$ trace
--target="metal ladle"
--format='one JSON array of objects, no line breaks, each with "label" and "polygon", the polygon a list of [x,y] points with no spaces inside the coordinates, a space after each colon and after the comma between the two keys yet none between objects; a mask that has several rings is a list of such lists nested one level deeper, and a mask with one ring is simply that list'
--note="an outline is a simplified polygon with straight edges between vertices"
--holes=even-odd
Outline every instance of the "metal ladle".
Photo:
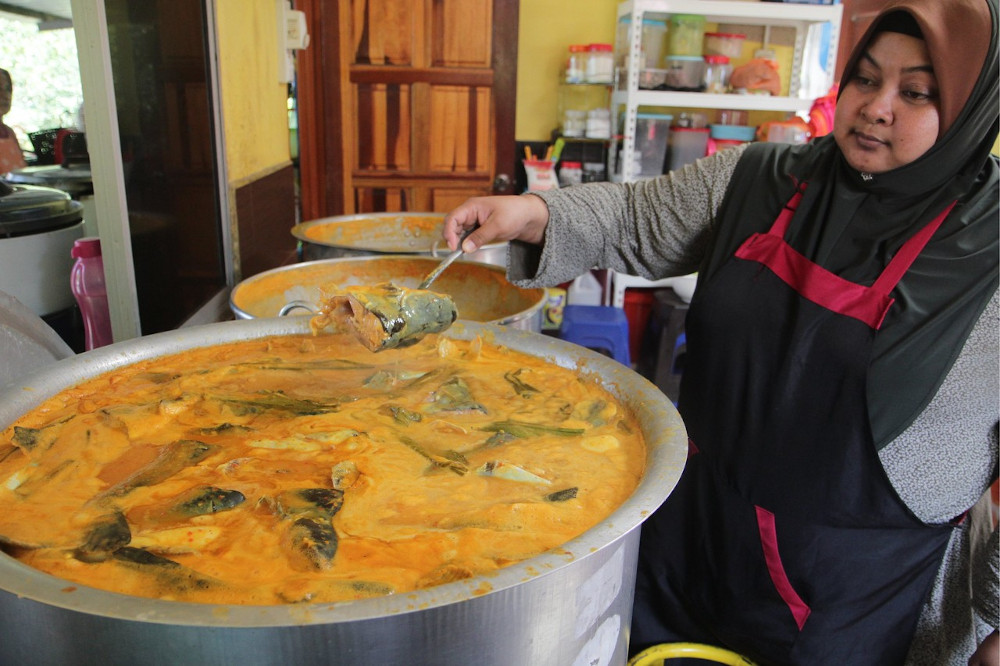
[{"label": "metal ladle", "polygon": [[459,241],[459,249],[447,255],[438,266],[427,275],[417,288],[422,290],[428,288],[434,280],[438,278],[442,272],[465,252],[461,247],[462,242],[474,231],[479,227],[478,223],[463,233]]}]

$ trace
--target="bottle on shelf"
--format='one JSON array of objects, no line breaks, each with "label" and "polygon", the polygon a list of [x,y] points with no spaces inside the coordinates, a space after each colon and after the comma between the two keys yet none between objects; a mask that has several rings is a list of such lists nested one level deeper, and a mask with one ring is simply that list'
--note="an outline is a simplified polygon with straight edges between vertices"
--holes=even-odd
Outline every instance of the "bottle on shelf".
[{"label": "bottle on shelf", "polygon": [[80,308],[84,325],[85,349],[90,350],[107,345],[113,341],[100,240],[96,237],[85,237],[75,241],[70,255],[76,260],[71,270],[71,290],[75,297]]},{"label": "bottle on shelf", "polygon": [[577,84],[585,82],[586,76],[586,58],[587,54],[585,45],[576,44],[568,46],[568,54],[565,75],[565,82],[571,84]]}]

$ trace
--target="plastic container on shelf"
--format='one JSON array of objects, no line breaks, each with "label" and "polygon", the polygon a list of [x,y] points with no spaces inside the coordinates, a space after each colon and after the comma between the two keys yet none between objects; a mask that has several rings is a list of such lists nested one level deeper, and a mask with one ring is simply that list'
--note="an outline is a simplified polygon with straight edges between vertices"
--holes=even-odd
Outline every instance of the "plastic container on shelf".
[{"label": "plastic container on shelf", "polygon": [[707,32],[704,34],[703,55],[723,55],[733,59],[739,59],[742,54],[742,47],[747,35],[735,33]]},{"label": "plastic container on shelf", "polygon": [[614,54],[614,58],[615,66],[624,68],[627,63],[627,59],[630,46],[630,40],[631,16],[626,15],[620,18],[616,27],[616,32]]},{"label": "plastic container on shelf", "polygon": [[592,43],[587,46],[586,68],[585,81],[591,83],[612,84],[614,77],[614,60],[613,45],[604,43]]},{"label": "plastic container on shelf", "polygon": [[568,53],[565,74],[565,81],[572,84],[583,83],[586,77],[586,46],[577,44],[568,46]]},{"label": "plastic container on shelf", "polygon": [[698,92],[704,90],[704,82],[705,62],[703,57],[699,55],[692,56],[688,55],[671,55],[666,57],[666,67],[665,88],[669,90]]},{"label": "plastic container on shelf", "polygon": [[748,118],[748,111],[741,109],[723,109],[718,111],[717,118],[718,116],[717,124],[722,125],[746,125]]},{"label": "plastic container on shelf", "polygon": [[644,69],[639,72],[638,88],[642,90],[666,90],[668,72],[664,69]]},{"label": "plastic container on shelf", "polygon": [[633,173],[639,177],[654,177],[663,173],[664,169],[669,135],[673,116],[669,114],[643,113],[638,113],[636,119],[635,148],[637,169]]},{"label": "plastic container on shelf", "polygon": [[562,132],[562,136],[574,138],[583,137],[586,129],[587,111],[578,109],[568,109],[563,112]]},{"label": "plastic container on shelf", "polygon": [[644,19],[642,23],[641,48],[641,65],[645,68],[658,68],[662,66],[666,52],[668,30],[666,20]]},{"label": "plastic container on shelf", "polygon": [[96,237],[84,237],[75,241],[70,255],[76,259],[70,273],[71,290],[79,306],[84,326],[85,350],[90,350],[110,344],[113,340],[100,239]]},{"label": "plastic container on shelf", "polygon": [[559,183],[561,187],[566,187],[582,183],[583,170],[582,169],[582,163],[577,161],[565,161],[560,164],[558,177]]},{"label": "plastic container on shelf", "polygon": [[709,136],[709,130],[706,126],[701,128],[689,127],[672,127],[669,134],[668,141],[667,170],[671,171],[689,164],[706,155]]},{"label": "plastic container on shelf", "polygon": [[706,152],[706,156],[711,155],[722,150],[742,145],[748,142],[745,141],[726,139],[714,139],[710,137],[707,143]]},{"label": "plastic container on shelf", "polygon": [[729,80],[732,73],[732,68],[729,57],[724,55],[707,55],[703,57],[705,62],[704,77],[704,88],[705,92],[710,93],[719,94],[728,92]]},{"label": "plastic container on shelf", "polygon": [[756,135],[756,127],[752,126],[731,125],[719,124],[712,124],[710,127],[710,136],[715,139],[722,140],[733,140],[746,142],[754,140]]},{"label": "plastic container on shelf", "polygon": [[706,20],[704,16],[689,14],[675,14],[670,17],[668,33],[668,56],[703,56],[704,31]]},{"label": "plastic container on shelf", "polygon": [[596,139],[608,139],[611,135],[611,126],[610,109],[592,109],[587,112],[585,131],[585,137]]}]

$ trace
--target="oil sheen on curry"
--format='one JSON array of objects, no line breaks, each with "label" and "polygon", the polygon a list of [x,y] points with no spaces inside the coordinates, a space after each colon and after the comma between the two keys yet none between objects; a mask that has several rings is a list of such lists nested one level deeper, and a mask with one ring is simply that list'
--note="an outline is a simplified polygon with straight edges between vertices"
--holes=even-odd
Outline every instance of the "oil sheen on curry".
[{"label": "oil sheen on curry", "polygon": [[643,473],[645,452],[638,421],[596,382],[541,359],[477,339],[463,342],[432,334],[413,346],[371,354],[347,333],[286,336],[224,344],[139,362],[91,379],[50,398],[2,433],[0,440],[0,548],[28,565],[76,583],[143,597],[225,604],[270,604],[342,601],[410,591],[484,574],[557,547],[604,519],[633,492]]}]

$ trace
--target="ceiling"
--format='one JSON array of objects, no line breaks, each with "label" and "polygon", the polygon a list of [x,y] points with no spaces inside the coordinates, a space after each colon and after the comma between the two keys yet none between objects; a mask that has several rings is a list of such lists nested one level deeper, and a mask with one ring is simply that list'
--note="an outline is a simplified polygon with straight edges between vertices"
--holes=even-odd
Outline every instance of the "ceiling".
[{"label": "ceiling", "polygon": [[70,0],[0,0],[0,11],[17,14],[45,21],[56,20],[71,20],[72,16],[70,4]]}]

